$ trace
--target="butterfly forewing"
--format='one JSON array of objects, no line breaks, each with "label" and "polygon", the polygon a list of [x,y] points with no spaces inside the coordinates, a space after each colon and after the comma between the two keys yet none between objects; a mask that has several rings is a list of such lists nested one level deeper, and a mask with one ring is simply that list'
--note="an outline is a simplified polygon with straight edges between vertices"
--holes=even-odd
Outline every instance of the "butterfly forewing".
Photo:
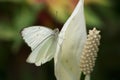
[{"label": "butterfly forewing", "polygon": [[23,39],[25,40],[25,41],[31,48],[33,51],[41,42],[42,44],[42,40],[43,41],[51,35],[55,34],[53,33],[55,32],[51,30],[51,29],[43,27],[37,26],[33,26],[35,27],[31,27],[25,28],[22,32]]}]

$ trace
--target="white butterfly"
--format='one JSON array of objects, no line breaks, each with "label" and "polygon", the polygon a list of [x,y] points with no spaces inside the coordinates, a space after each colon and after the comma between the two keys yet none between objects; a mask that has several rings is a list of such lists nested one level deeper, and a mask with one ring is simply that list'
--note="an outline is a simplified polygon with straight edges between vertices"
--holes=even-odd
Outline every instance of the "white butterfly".
[{"label": "white butterfly", "polygon": [[35,63],[37,67],[38,66],[39,66],[44,63],[51,60],[53,58],[56,51],[55,51],[56,49],[57,39],[59,31],[60,30],[56,29],[53,30],[43,26],[31,26],[33,27],[24,28],[22,32],[23,39],[24,39],[27,44],[31,47],[32,52],[29,57],[28,56],[27,62],[31,63]]}]

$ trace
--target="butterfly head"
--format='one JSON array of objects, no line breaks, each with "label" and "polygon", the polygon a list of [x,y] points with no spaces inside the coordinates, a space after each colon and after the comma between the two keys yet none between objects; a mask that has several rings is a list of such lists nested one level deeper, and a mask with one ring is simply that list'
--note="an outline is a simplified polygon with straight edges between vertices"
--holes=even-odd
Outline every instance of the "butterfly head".
[{"label": "butterfly head", "polygon": [[55,34],[58,34],[59,33],[59,29],[57,28],[55,29],[54,30]]}]

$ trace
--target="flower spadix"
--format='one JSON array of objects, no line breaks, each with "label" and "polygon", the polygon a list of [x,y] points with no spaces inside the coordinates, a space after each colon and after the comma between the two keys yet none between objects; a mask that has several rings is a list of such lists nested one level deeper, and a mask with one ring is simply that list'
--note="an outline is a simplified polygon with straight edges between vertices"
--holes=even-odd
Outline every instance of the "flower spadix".
[{"label": "flower spadix", "polygon": [[85,44],[83,49],[82,54],[80,57],[81,57],[80,60],[80,66],[81,70],[85,75],[89,75],[93,70],[94,65],[95,67],[95,61],[97,56],[98,48],[99,50],[98,46],[100,45],[100,37],[99,32],[101,31],[99,31],[94,28],[94,29],[89,31],[89,33],[87,37],[87,40]]},{"label": "flower spadix", "polygon": [[99,33],[101,32],[95,29],[97,28],[92,29],[94,30],[89,30],[89,34],[87,35],[87,39],[84,46],[82,53],[82,55],[80,57],[80,68],[84,75],[87,75],[84,77],[88,79],[85,80],[89,80],[90,78],[90,74],[93,70],[93,68],[95,65],[95,61],[97,57],[97,53],[99,49],[98,47],[100,44],[100,39],[101,37]]}]

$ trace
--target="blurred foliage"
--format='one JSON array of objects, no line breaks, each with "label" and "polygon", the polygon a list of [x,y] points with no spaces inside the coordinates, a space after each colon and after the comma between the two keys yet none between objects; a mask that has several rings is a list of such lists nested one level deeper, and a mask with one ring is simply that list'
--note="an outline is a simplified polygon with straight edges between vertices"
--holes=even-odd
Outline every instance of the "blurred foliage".
[{"label": "blurred foliage", "polygon": [[[40,25],[47,26],[51,28],[53,28],[58,27],[60,30],[67,19],[71,14],[74,9],[76,4],[77,4],[78,0],[0,0],[0,80],[55,80],[54,73],[53,60],[50,62],[41,66],[42,67],[36,67],[33,65],[26,63],[25,61],[27,57],[30,52],[30,48],[24,43],[23,42],[20,31],[25,27],[36,25]],[[92,74],[92,80],[120,80],[120,62],[119,64],[120,58],[120,34],[120,18],[119,13],[120,15],[120,10],[119,5],[120,1],[118,0],[112,1],[114,0],[85,0],[85,16],[86,20],[87,28],[88,29],[95,27],[100,28],[102,37],[100,49],[99,56],[97,60],[95,69]]]}]

